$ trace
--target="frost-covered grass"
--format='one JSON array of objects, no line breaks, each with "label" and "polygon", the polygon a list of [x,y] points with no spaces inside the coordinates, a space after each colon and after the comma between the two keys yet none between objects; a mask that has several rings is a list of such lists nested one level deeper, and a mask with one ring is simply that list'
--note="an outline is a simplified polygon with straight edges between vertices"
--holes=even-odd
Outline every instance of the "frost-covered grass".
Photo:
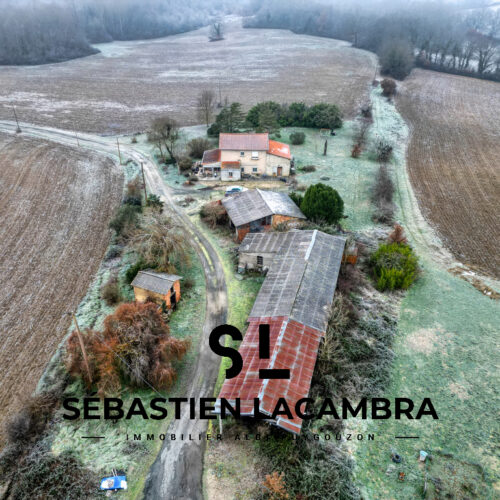
[{"label": "frost-covered grass", "polygon": [[[418,421],[369,421],[366,431],[376,433],[376,442],[357,446],[354,457],[357,463],[356,482],[368,498],[416,499],[424,484],[424,469],[418,465],[417,454],[420,449],[433,453],[442,450],[451,453],[455,459],[479,464],[485,468],[489,481],[499,472],[499,462],[493,446],[498,439],[498,426],[495,405],[499,398],[498,349],[500,305],[477,291],[472,286],[448,272],[446,254],[438,238],[422,217],[408,179],[405,162],[405,146],[409,130],[395,108],[374,91],[372,95],[376,132],[384,135],[395,147],[394,173],[397,189],[398,218],[406,229],[411,245],[417,250],[423,274],[402,300],[398,329],[399,333],[394,344],[395,358],[390,385],[384,396],[390,399],[407,396],[417,402],[426,397],[431,398],[440,418],[436,421],[426,417]],[[403,456],[403,463],[390,474],[385,473],[391,463],[390,454],[393,449]],[[490,482],[480,498],[494,498],[493,490]],[[396,435],[419,435],[419,440],[397,440]],[[405,471],[406,482],[397,481],[397,471]],[[436,454],[434,460],[443,465],[448,459]]]},{"label": "frost-covered grass", "polygon": [[[128,420],[119,420],[115,423],[111,421],[78,419],[73,422],[59,420],[53,429],[53,438],[52,451],[57,454],[67,450],[75,452],[84,465],[104,475],[110,472],[112,468],[123,469],[128,473],[129,489],[125,495],[126,498],[136,498],[142,490],[145,477],[161,446],[161,440],[146,441],[144,436],[148,433],[157,435],[167,430],[171,418],[159,421],[135,416]],[[192,279],[193,287],[189,290],[181,290],[182,296],[177,309],[172,315],[169,322],[170,331],[173,336],[180,338],[190,337],[192,344],[186,356],[178,365],[178,379],[170,391],[163,391],[159,394],[151,389],[134,390],[124,387],[119,397],[124,401],[124,408],[128,408],[133,398],[140,398],[146,408],[152,398],[181,396],[185,395],[185,389],[195,363],[205,317],[206,299],[204,274],[201,262],[196,254],[192,252],[190,265],[178,270],[185,280]],[[75,381],[68,387],[64,396],[82,398],[85,392],[80,381]],[[133,444],[126,439],[128,434],[133,440],[133,434],[143,434],[142,440]],[[94,441],[80,438],[85,435],[106,437],[102,440]],[[169,414],[174,407],[168,404]],[[88,316],[82,316],[82,320]]]}]

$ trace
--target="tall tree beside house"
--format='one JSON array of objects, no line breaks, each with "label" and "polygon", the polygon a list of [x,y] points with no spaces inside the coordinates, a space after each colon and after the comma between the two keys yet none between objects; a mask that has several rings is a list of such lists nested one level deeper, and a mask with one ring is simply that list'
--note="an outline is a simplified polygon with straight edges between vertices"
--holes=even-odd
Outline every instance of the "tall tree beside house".
[{"label": "tall tree beside house", "polygon": [[217,116],[214,124],[207,131],[208,135],[217,136],[221,133],[231,133],[238,132],[243,126],[245,118],[244,114],[241,108],[241,103],[235,102],[223,108]]},{"label": "tall tree beside house", "polygon": [[338,223],[343,216],[344,202],[336,190],[331,187],[321,183],[309,187],[305,193],[303,200],[301,201],[300,208],[306,217],[312,221],[320,223],[324,222],[330,224]]},{"label": "tall tree beside house", "polygon": [[212,90],[203,90],[197,102],[198,114],[199,119],[203,120],[208,128],[212,119],[216,103],[216,99],[215,94]]},{"label": "tall tree beside house", "polygon": [[268,107],[261,110],[259,114],[257,132],[267,132],[271,134],[279,132],[280,129],[276,114]]},{"label": "tall tree beside house", "polygon": [[148,140],[157,146],[162,157],[164,156],[164,151],[168,152],[172,160],[176,161],[178,143],[180,138],[180,129],[178,123],[172,118],[168,116],[163,116],[153,120],[148,135]]}]

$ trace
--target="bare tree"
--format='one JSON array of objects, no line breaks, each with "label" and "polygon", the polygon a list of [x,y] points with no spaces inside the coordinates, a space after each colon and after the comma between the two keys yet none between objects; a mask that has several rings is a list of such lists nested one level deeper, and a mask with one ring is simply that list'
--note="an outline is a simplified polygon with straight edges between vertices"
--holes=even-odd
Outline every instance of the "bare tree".
[{"label": "bare tree", "polygon": [[222,22],[215,22],[211,25],[210,29],[209,38],[210,41],[216,41],[223,40],[224,38],[224,26]]},{"label": "bare tree", "polygon": [[168,152],[172,160],[176,161],[177,146],[180,138],[180,129],[178,124],[175,120],[168,116],[163,116],[153,120],[150,130],[148,134],[148,139],[152,142],[156,144],[159,149],[161,154],[163,155],[163,147]]},{"label": "bare tree", "polygon": [[215,106],[215,93],[211,90],[203,90],[199,98],[197,103],[198,111],[198,118],[204,121],[204,122],[208,128],[212,119]]}]

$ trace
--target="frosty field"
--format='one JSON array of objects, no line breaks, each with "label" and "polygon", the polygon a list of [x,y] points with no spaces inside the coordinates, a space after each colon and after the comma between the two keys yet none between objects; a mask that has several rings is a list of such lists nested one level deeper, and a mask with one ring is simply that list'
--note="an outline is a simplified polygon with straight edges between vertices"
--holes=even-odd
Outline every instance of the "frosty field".
[{"label": "frosty field", "polygon": [[[0,422],[7,415],[12,414],[26,396],[34,390],[44,368],[70,325],[70,317],[64,314],[76,308],[84,295],[99,265],[109,241],[108,221],[122,194],[122,175],[114,163],[97,155],[49,142],[0,134],[0,210],[2,214],[2,223],[0,227],[0,330],[2,346],[0,350]],[[0,433],[0,447],[4,441]]]},{"label": "frosty field", "polygon": [[246,108],[260,101],[273,99],[281,102],[284,95],[289,103],[295,100],[311,103],[324,101],[337,103],[347,116],[354,115],[358,107],[368,96],[369,86],[375,71],[375,55],[352,48],[347,43],[330,39],[306,36],[278,30],[244,30],[237,19],[229,23],[225,41],[208,43],[206,28],[188,33],[150,41],[136,42],[116,42],[99,46],[101,54],[58,64],[30,67],[3,67],[0,73],[0,119],[13,119],[12,105],[16,106],[20,120],[41,125],[105,134],[144,131],[154,116],[169,113],[186,125],[199,123],[196,112],[196,101],[202,90],[211,89],[218,92],[219,81],[223,100],[240,101]]}]

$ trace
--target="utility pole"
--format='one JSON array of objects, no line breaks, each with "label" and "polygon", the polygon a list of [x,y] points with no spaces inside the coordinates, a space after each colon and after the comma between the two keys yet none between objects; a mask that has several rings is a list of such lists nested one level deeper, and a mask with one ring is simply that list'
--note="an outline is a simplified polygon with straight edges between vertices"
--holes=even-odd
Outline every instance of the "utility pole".
[{"label": "utility pole", "polygon": [[76,316],[74,312],[72,312],[68,314],[72,315],[75,325],[77,334],[81,348],[83,357],[87,372],[90,383],[92,383],[92,379],[90,369],[86,352],[83,340],[82,334],[79,327]]},{"label": "utility pole", "polygon": [[77,142],[77,146],[80,147],[80,145],[77,133],[75,130],[75,137]]},{"label": "utility pole", "polygon": [[117,144],[119,160],[120,161],[120,165],[122,165],[122,160],[121,155],[119,142],[118,137],[116,140]]},{"label": "utility pole", "polygon": [[329,140],[325,139],[324,148],[323,156],[326,156],[327,154],[328,141]]},{"label": "utility pole", "polygon": [[13,111],[16,123],[17,124],[16,133],[18,133],[18,134],[22,132],[21,128],[20,128],[18,119],[16,111],[15,106],[12,106]]},{"label": "utility pole", "polygon": [[143,183],[144,193],[145,199],[145,203],[147,203],[147,199],[146,182],[145,178],[143,162],[141,160],[141,168]]}]

